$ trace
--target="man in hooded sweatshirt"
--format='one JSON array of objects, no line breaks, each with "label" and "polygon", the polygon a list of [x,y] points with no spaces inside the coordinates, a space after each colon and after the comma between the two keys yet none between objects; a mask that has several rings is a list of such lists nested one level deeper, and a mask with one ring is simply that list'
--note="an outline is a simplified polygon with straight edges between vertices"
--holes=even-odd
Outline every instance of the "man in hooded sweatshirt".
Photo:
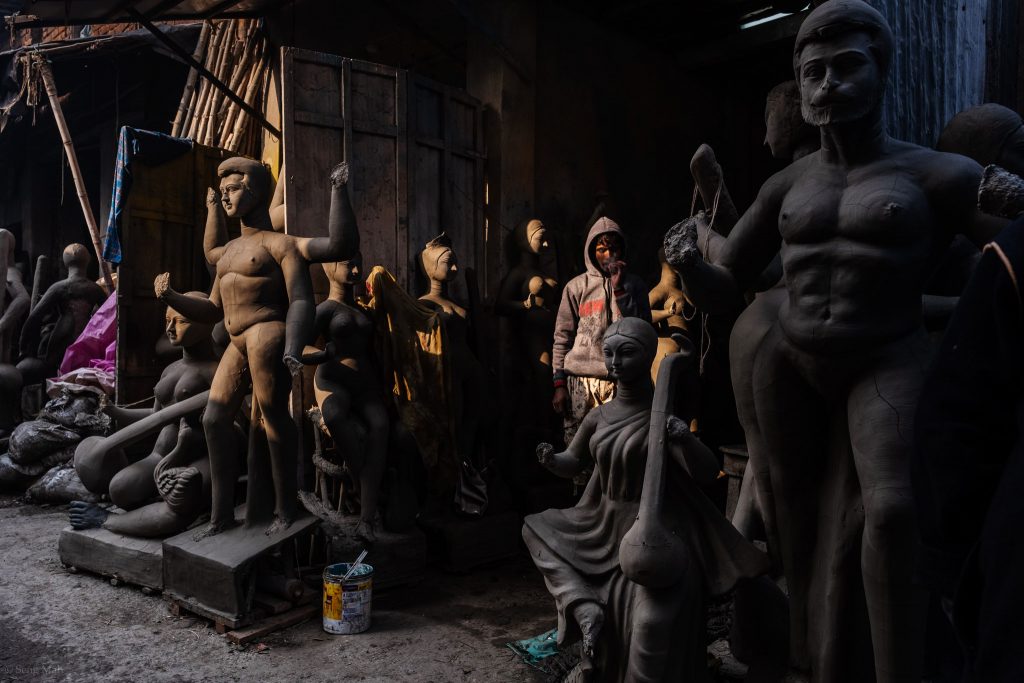
[{"label": "man in hooded sweatshirt", "polygon": [[604,360],[602,342],[605,331],[614,322],[624,317],[639,317],[651,323],[651,316],[646,285],[640,277],[626,272],[625,254],[626,248],[625,236],[618,224],[606,217],[601,217],[594,223],[587,237],[584,257],[586,272],[570,280],[565,287],[555,323],[552,358],[554,387],[553,408],[563,419],[565,441],[569,444],[586,414],[593,408],[610,400],[614,394],[614,382],[609,379]]}]

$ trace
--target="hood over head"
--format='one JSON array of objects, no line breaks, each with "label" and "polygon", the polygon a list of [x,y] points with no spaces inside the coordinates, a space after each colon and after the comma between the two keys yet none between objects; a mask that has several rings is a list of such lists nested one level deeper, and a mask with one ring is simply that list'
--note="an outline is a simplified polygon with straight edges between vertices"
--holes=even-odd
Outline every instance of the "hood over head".
[{"label": "hood over head", "polygon": [[622,258],[626,258],[627,242],[625,234],[617,223],[606,217],[601,217],[592,226],[588,234],[584,249],[584,260],[588,274],[602,277],[606,276],[595,259],[596,242],[599,236],[605,233],[615,233],[619,235],[623,245],[623,251]]}]

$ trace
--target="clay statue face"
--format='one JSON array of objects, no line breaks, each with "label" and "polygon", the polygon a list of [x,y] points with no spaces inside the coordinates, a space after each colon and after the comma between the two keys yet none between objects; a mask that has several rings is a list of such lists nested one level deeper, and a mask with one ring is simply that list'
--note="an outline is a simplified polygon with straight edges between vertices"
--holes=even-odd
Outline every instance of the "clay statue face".
[{"label": "clay statue face", "polygon": [[831,39],[808,43],[800,54],[798,77],[804,119],[812,125],[819,126],[856,121],[864,117],[879,105],[883,93],[884,81],[877,62],[871,51],[872,39],[867,33],[855,31],[841,34]]},{"label": "clay statue face", "polygon": [[258,205],[259,199],[251,190],[243,175],[239,173],[232,173],[222,178],[220,184],[221,198],[226,214],[230,217],[243,217],[247,215]]},{"label": "clay statue face", "polygon": [[458,270],[458,265],[455,253],[449,248],[429,250],[433,252],[427,255],[434,258],[428,259],[434,264],[427,274],[431,280],[440,281],[449,281],[453,279]]},{"label": "clay statue face", "polygon": [[527,238],[530,250],[534,253],[540,253],[548,248],[548,243],[546,237],[546,229],[542,222],[538,220],[532,220],[527,228]]},{"label": "clay statue face", "polygon": [[[168,306],[165,316],[165,333],[171,345],[177,348],[187,348],[195,345],[209,338],[212,332],[212,326],[194,322]],[[206,294],[199,292],[190,292],[185,295],[195,298],[207,298]]]},{"label": "clay statue face", "polygon": [[606,336],[603,345],[603,350],[605,363],[610,378],[616,381],[628,383],[644,376],[649,376],[651,361],[646,354],[640,341],[624,335],[613,334]]},{"label": "clay statue face", "polygon": [[325,264],[324,267],[329,278],[336,283],[344,285],[352,285],[356,284],[361,276],[363,264],[361,253],[357,252],[351,260],[338,262],[334,264]]}]

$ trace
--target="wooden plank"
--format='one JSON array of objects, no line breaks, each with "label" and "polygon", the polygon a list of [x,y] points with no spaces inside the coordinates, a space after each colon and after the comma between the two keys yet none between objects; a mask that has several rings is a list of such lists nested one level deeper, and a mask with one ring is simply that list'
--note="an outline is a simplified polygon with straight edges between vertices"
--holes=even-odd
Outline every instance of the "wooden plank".
[{"label": "wooden plank", "polygon": [[280,598],[261,592],[256,592],[254,599],[254,604],[263,609],[269,614],[274,615],[280,614],[288,611],[294,607],[293,603],[287,600]]},{"label": "wooden plank", "polygon": [[234,630],[227,633],[227,637],[232,643],[241,644],[247,643],[288,627],[295,625],[315,616],[320,613],[322,607],[318,604],[295,608],[291,611],[274,616],[264,620],[257,625],[243,630]]}]

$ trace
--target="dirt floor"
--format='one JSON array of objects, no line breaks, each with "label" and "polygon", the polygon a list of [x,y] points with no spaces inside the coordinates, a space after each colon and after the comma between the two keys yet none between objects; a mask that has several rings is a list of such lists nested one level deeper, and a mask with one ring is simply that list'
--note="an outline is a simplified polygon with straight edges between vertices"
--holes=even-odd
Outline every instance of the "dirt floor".
[{"label": "dirt floor", "polygon": [[[371,630],[361,635],[335,636],[324,633],[317,617],[242,647],[233,645],[204,619],[172,616],[164,599],[131,586],[112,586],[108,580],[85,573],[71,573],[58,561],[57,538],[67,523],[67,507],[26,504],[9,495],[0,495],[0,681],[85,682],[98,681],[239,681],[269,683],[297,681],[540,682],[547,678],[524,664],[505,644],[510,641],[536,636],[554,627],[553,603],[528,556],[459,576],[431,569],[419,585],[374,594]],[[728,658],[726,641],[719,641],[710,649],[727,660],[718,676],[719,681],[742,679],[743,668]]]}]

